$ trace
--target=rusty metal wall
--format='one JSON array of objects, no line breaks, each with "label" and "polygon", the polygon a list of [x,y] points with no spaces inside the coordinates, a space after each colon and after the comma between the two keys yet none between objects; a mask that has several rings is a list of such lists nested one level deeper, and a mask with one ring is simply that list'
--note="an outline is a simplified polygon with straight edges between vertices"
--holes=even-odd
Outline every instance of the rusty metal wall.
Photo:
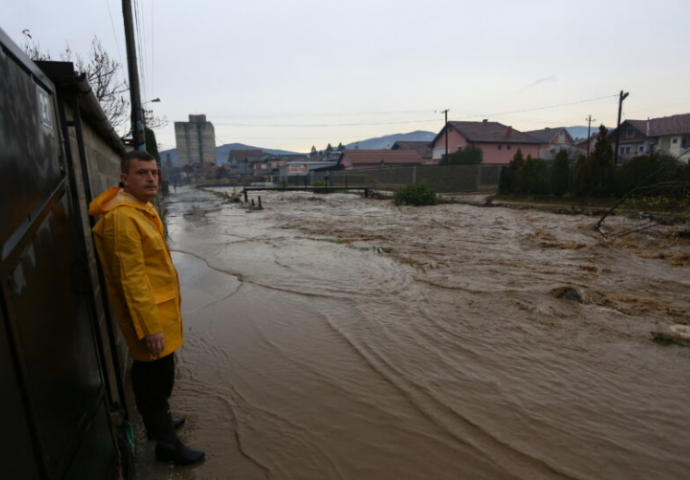
[{"label": "rusty metal wall", "polygon": [[[7,468],[17,473],[6,478],[49,479],[70,478],[110,478],[114,477],[117,454],[110,424],[103,375],[89,295],[91,290],[85,282],[84,266],[88,260],[81,255],[78,215],[63,153],[53,85],[0,29],[0,216],[0,245],[1,312],[0,357],[2,364],[2,411],[9,424],[3,431],[0,458],[4,476]],[[100,454],[96,457],[84,453],[97,447]]]}]

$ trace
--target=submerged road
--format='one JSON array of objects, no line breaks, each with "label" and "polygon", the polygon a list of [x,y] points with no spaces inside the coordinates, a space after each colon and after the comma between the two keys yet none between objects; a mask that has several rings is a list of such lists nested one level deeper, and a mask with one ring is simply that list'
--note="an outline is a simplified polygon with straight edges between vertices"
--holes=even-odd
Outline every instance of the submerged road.
[{"label": "submerged road", "polygon": [[603,242],[591,228],[592,218],[449,204],[418,209],[343,194],[263,193],[265,211],[250,213],[207,192],[181,188],[168,199],[167,226],[182,285],[185,345],[180,352],[173,408],[190,419],[180,435],[188,444],[207,450],[207,459],[201,466],[175,469],[151,462],[152,443],[139,442],[139,479],[340,479],[363,480],[408,479],[682,479],[690,472],[690,348],[660,346],[650,341],[650,331],[671,323],[688,323],[690,275],[686,260],[690,245],[677,242],[668,230],[653,230],[615,244]]}]

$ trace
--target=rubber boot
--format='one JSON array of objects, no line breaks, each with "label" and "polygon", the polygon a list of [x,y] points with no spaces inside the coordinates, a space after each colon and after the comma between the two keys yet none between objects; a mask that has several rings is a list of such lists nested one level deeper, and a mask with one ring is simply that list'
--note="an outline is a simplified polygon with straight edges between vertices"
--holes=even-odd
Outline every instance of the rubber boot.
[{"label": "rubber boot", "polygon": [[202,461],[205,455],[203,451],[192,449],[184,445],[177,437],[173,423],[173,418],[169,412],[151,414],[144,416],[144,422],[150,435],[157,443],[155,450],[155,455],[157,460],[163,462],[171,462],[177,465],[189,465]]},{"label": "rubber boot", "polygon": [[178,440],[173,444],[161,442],[157,443],[155,451],[156,460],[163,462],[171,462],[177,465],[191,465],[203,460],[205,456],[205,452],[187,447]]},{"label": "rubber boot", "polygon": [[[172,417],[173,426],[174,430],[177,430],[183,426],[186,422],[186,417]],[[146,417],[144,417],[144,423],[146,427],[148,440],[155,440],[155,435],[149,427]],[[151,427],[154,428],[156,427]]]}]

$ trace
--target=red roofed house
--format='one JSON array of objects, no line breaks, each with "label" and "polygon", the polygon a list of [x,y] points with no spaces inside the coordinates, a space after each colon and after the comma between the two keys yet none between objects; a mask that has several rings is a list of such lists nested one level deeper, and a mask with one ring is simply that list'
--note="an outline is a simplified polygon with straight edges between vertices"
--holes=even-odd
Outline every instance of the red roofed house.
[{"label": "red roofed house", "polygon": [[540,140],[497,122],[490,122],[485,120],[481,122],[450,121],[441,131],[432,142],[433,148],[433,160],[440,160],[445,153],[446,137],[448,131],[448,152],[450,156],[460,149],[470,145],[481,148],[483,152],[483,164],[506,164],[510,162],[519,147],[524,156],[530,155],[534,158],[539,157]]},{"label": "red roofed house", "polygon": [[[690,114],[681,114],[668,117],[663,117],[645,120],[627,120],[620,124],[619,153],[619,159],[625,160],[638,155],[653,153],[658,153],[671,156],[685,163],[690,162]],[[615,128],[609,135],[610,140],[615,143],[616,133]]]},{"label": "red roofed house", "polygon": [[356,170],[370,168],[396,167],[405,166],[422,165],[424,162],[421,156],[417,151],[411,150],[367,150],[349,149],[342,152],[337,165],[340,170]]},{"label": "red roofed house", "polygon": [[[593,150],[596,140],[597,133],[592,133],[589,139],[584,139],[578,142],[575,146],[579,149],[583,151],[586,156],[587,152]],[[597,130],[596,128],[592,130]],[[588,149],[589,146],[589,151]]]},{"label": "red roofed house", "polygon": [[251,169],[249,165],[251,162],[265,155],[265,154],[262,150],[254,149],[234,149],[229,151],[227,162],[231,167],[234,172],[244,175],[250,173]]},{"label": "red roofed house", "polygon": [[427,141],[396,141],[390,150],[414,150],[418,152],[424,161],[425,164],[435,164],[439,162],[432,162],[432,152],[431,143]]},{"label": "red roofed house", "polygon": [[551,128],[547,128],[539,130],[524,132],[524,133],[541,141],[542,143],[540,150],[539,157],[547,161],[554,160],[557,154],[562,150],[567,150],[569,158],[574,159],[579,155],[586,152],[586,144],[584,150],[575,146],[575,141],[565,127]]}]

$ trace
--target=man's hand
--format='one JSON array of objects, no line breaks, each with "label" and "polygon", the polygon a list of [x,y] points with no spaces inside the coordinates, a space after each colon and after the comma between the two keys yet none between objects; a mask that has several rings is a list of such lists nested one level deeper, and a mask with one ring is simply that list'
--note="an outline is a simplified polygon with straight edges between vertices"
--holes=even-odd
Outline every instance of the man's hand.
[{"label": "man's hand", "polygon": [[146,345],[148,350],[155,358],[159,358],[161,354],[165,348],[165,340],[164,336],[162,332],[156,334],[147,336],[145,337]]}]

